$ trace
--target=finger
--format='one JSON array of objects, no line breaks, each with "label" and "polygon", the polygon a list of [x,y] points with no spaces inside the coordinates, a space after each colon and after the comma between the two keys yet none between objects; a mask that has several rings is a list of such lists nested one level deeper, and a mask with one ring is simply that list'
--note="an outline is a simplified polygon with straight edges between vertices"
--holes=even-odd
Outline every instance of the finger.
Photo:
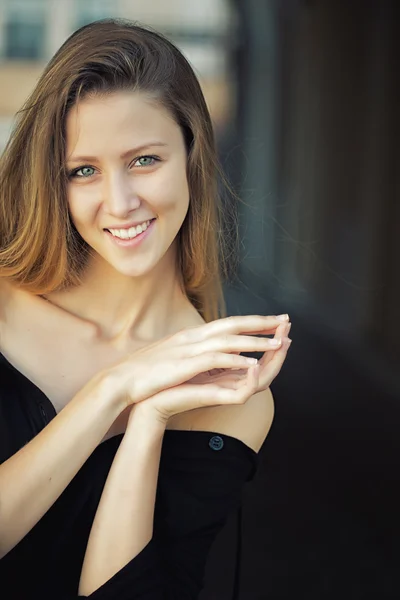
[{"label": "finger", "polygon": [[[252,395],[258,391],[259,379],[259,374],[260,370],[258,365],[256,365],[247,370],[247,373],[238,378],[234,378],[231,380],[227,381],[225,386],[225,380],[218,380],[215,382],[219,387],[233,389],[239,393],[235,398],[234,402],[240,403],[244,402]],[[224,392],[221,392],[223,397]]]},{"label": "finger", "polygon": [[290,339],[285,337],[283,340],[282,346],[275,352],[268,362],[264,364],[260,360],[260,369],[261,369],[259,381],[260,389],[265,389],[270,386],[272,382],[276,377],[279,373],[284,363],[287,356],[287,353],[291,343]]},{"label": "finger", "polygon": [[258,364],[248,370],[247,379],[244,386],[240,388],[241,399],[237,402],[242,403],[246,402],[252,395],[254,395],[258,391],[259,385],[260,365]]},{"label": "finger", "polygon": [[235,389],[236,388],[221,387],[216,384],[206,384],[201,386],[189,384],[183,384],[179,386],[165,390],[143,402],[157,409],[159,413],[168,418],[176,414],[207,406],[213,406],[229,404],[243,404],[257,391],[258,381],[258,365],[249,369],[249,376],[245,386]]},{"label": "finger", "polygon": [[192,328],[187,329],[179,333],[181,339],[181,343],[187,343],[206,340],[211,337],[220,335],[245,333],[252,334],[262,331],[263,333],[268,332],[273,333],[282,322],[275,316],[251,315],[245,315],[243,316],[231,316],[224,318],[215,320],[205,324]]},{"label": "finger", "polygon": [[[210,381],[210,384],[216,385],[220,388],[226,388],[236,390],[243,388],[243,387],[246,383],[246,382],[245,378],[237,378],[239,379],[220,380]],[[205,385],[209,385],[209,384],[203,384]],[[199,386],[202,387],[204,386]]]},{"label": "finger", "polygon": [[188,350],[192,356],[198,354],[208,351],[212,351],[232,353],[249,352],[261,352],[263,353],[270,349],[276,349],[281,344],[281,340],[277,337],[271,338],[262,338],[254,336],[244,335],[228,335],[230,334],[212,337],[206,340],[191,345]]},{"label": "finger", "polygon": [[134,396],[138,399],[148,398],[158,393],[163,389],[167,389],[184,383],[199,375],[216,368],[231,369],[248,369],[256,363],[256,359],[233,354],[213,352],[209,352],[189,358],[184,358],[178,361],[172,361],[169,368],[165,369],[153,386],[146,381],[146,393],[140,389],[135,390]]},{"label": "finger", "polygon": [[[291,322],[287,323],[282,323],[278,328],[273,339],[277,339],[281,341],[281,344],[276,348],[278,349],[282,347],[283,338],[287,337],[289,330],[290,332]],[[261,366],[267,363],[274,355],[276,349],[272,349],[266,351],[263,356],[260,360]]]},{"label": "finger", "polygon": [[258,363],[257,359],[251,358],[237,354],[233,354],[220,352],[206,352],[180,361],[183,369],[193,369],[196,374],[203,373],[207,371],[212,371],[216,369],[226,369],[236,371],[234,370],[248,369]]},{"label": "finger", "polygon": [[208,378],[208,380],[203,380],[198,382],[197,383],[195,379],[194,382],[201,385],[211,383],[216,383],[221,386],[225,387],[234,386],[235,388],[243,385],[246,381],[247,377],[247,373],[244,375],[236,375],[225,373],[224,374],[216,375]]},{"label": "finger", "polygon": [[243,380],[247,375],[247,370],[243,369],[216,369],[197,375],[184,383],[194,383],[198,385],[209,384],[207,383],[217,382],[220,384],[227,382]]},{"label": "finger", "polygon": [[224,369],[213,369],[208,372],[210,376],[222,374],[220,373],[226,373],[226,370]]},{"label": "finger", "polygon": [[245,315],[241,316],[232,316],[217,320],[204,325],[205,335],[210,336],[228,334],[254,334],[258,332],[274,331],[283,322],[278,320],[276,316],[252,315]]}]

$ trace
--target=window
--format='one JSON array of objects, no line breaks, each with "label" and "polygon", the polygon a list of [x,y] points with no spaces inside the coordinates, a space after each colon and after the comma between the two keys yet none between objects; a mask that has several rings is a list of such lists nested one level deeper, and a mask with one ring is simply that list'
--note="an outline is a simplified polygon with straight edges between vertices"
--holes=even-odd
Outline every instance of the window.
[{"label": "window", "polygon": [[118,12],[116,8],[117,2],[112,3],[110,0],[86,0],[83,2],[80,0],[75,0],[75,13],[76,17],[75,24],[75,30],[91,22],[105,18],[116,17],[118,16]]},{"label": "window", "polygon": [[45,7],[43,0],[8,0],[5,7],[4,43],[3,50],[5,59],[13,59],[36,60],[43,58],[44,52],[44,45],[46,34]]}]

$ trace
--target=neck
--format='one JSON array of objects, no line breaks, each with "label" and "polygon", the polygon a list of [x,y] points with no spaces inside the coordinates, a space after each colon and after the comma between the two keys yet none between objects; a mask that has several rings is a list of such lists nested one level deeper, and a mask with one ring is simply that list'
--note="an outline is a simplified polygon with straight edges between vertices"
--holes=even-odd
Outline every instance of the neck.
[{"label": "neck", "polygon": [[176,331],[176,320],[183,316],[196,312],[180,286],[180,281],[174,261],[170,260],[167,266],[163,260],[150,272],[140,277],[129,277],[118,272],[102,259],[92,261],[88,266],[81,285],[58,292],[54,292],[46,296],[47,300],[83,321],[89,329],[91,328],[96,337],[118,344],[123,344],[133,339],[144,343],[153,341]]}]

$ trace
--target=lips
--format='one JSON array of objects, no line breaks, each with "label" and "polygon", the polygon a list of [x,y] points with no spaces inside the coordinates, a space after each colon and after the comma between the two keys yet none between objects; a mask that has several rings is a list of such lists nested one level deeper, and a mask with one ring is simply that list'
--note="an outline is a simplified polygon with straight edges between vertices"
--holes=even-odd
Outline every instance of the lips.
[{"label": "lips", "polygon": [[[141,244],[151,233],[153,229],[153,223],[156,219],[155,218],[150,220],[148,227],[140,233],[137,233],[137,235],[125,237],[120,237],[120,235],[112,232],[107,229],[104,229],[104,233],[112,243],[122,248],[128,249],[129,248],[133,248]],[[125,229],[127,233],[130,231]]]},{"label": "lips", "polygon": [[129,229],[133,227],[136,227],[147,221],[151,222],[157,219],[155,218],[150,219],[144,220],[133,225],[134,224],[131,224],[123,226],[120,225],[118,226],[108,228],[104,228],[103,231],[107,231],[110,232],[110,229],[118,230],[121,229]]}]

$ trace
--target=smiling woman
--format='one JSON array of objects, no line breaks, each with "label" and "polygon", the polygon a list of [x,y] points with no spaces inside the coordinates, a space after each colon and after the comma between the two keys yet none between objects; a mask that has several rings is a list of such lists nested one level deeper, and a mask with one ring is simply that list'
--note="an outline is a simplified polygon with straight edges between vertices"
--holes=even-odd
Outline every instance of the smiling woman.
[{"label": "smiling woman", "polygon": [[[162,206],[166,218],[176,215],[165,232],[163,214],[156,225],[162,236],[179,232],[179,239],[169,254],[169,261],[174,251],[183,279],[182,288],[206,320],[223,316],[225,312],[221,283],[227,269],[224,249],[229,243],[216,234],[221,228],[221,213],[217,190],[216,174],[219,169],[210,116],[199,84],[188,62],[172,43],[153,31],[130,27],[120,22],[106,21],[83,27],[68,40],[49,63],[33,93],[20,112],[18,123],[4,154],[0,205],[0,238],[6,241],[0,249],[0,273],[30,292],[43,295],[80,283],[91,253],[89,246],[68,209],[67,195],[71,198],[70,206],[76,206],[81,194],[90,198],[90,206],[103,195],[107,201],[102,212],[103,221],[111,202],[116,211],[102,227],[125,225],[132,210],[144,221],[157,215],[147,214],[158,207],[136,209],[147,186],[153,195],[163,190]],[[10,213],[11,197],[20,199],[18,213]],[[157,237],[160,252],[168,238]],[[138,161],[153,158],[152,166]],[[27,167],[31,175],[28,182],[24,176]],[[117,47],[113,37],[117,30],[119,38]],[[65,128],[69,147],[63,144]],[[180,189],[174,205],[170,199]],[[19,159],[23,150],[25,158],[23,165]],[[186,210],[188,217],[178,222]],[[122,174],[121,167],[131,167]]]},{"label": "smiling woman", "polygon": [[[155,269],[169,279],[177,276],[178,237],[189,208],[189,192],[186,174],[187,151],[181,128],[162,105],[154,103],[149,94],[126,90],[110,93],[104,97],[92,96],[82,99],[70,110],[66,120],[66,160],[69,177],[67,188],[69,210],[73,223],[81,237],[96,253],[96,257],[123,274],[142,278]],[[86,157],[90,148],[96,148],[96,156]],[[153,222],[149,228],[140,225],[149,221]],[[144,151],[150,154],[141,156]]]},{"label": "smiling woman", "polygon": [[[108,20],[86,25],[67,40],[48,65],[31,97],[27,101],[0,164],[0,579],[9,600],[92,598],[96,600],[194,600],[202,590],[206,559],[213,540],[233,509],[240,507],[243,484],[255,475],[258,453],[272,423],[273,403],[269,386],[282,367],[290,344],[288,315],[225,317],[221,280],[226,266],[221,241],[223,219],[217,193],[218,166],[210,117],[198,82],[188,62],[173,44],[155,32],[127,22]],[[260,361],[241,354],[262,352]]]}]

